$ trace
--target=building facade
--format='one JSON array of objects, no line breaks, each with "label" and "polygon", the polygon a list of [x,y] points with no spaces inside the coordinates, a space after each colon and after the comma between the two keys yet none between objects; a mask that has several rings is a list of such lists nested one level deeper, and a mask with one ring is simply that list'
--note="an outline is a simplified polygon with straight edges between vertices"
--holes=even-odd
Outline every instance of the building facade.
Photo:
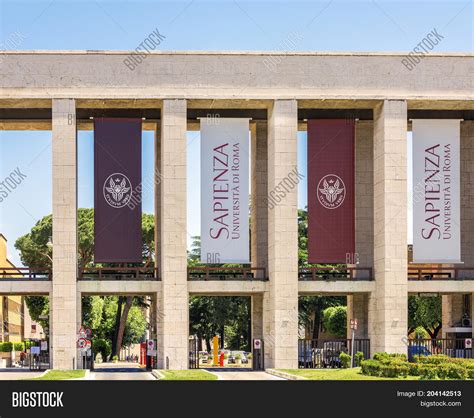
[{"label": "building facade", "polygon": [[[129,52],[1,52],[0,130],[52,130],[53,214],[53,272],[51,281],[0,281],[0,294],[42,294],[50,296],[50,339],[53,368],[68,369],[77,364],[76,336],[81,320],[81,296],[86,295],[115,294],[149,295],[153,297],[159,367],[174,369],[188,368],[188,301],[190,295],[252,295],[252,335],[265,341],[265,367],[298,368],[298,295],[348,295],[348,316],[359,320],[358,336],[370,338],[372,351],[406,352],[408,294],[443,294],[443,322],[454,328],[465,312],[472,319],[472,296],[474,292],[474,189],[470,181],[474,158],[474,99],[473,78],[474,58],[472,54],[437,54],[425,56],[419,65],[410,71],[402,64],[403,54],[336,53],[166,52],[151,54],[133,71],[124,64]],[[77,255],[77,131],[92,129],[91,118],[99,116],[132,116],[145,118],[142,128],[155,131],[155,206],[158,280],[78,280]],[[186,196],[187,170],[186,165],[186,132],[199,129],[198,118],[213,115],[251,118],[252,171],[251,240],[252,267],[264,268],[262,280],[190,280],[187,267]],[[306,120],[316,118],[348,118],[356,120],[356,250],[360,266],[369,270],[359,271],[349,280],[302,280],[298,265],[297,189],[288,190],[275,207],[268,206],[266,198],[297,166],[297,132],[306,130]],[[414,118],[439,119],[461,119],[462,258],[467,271],[461,278],[442,277],[436,280],[423,280],[424,276],[410,273],[407,257],[407,134]]]}]

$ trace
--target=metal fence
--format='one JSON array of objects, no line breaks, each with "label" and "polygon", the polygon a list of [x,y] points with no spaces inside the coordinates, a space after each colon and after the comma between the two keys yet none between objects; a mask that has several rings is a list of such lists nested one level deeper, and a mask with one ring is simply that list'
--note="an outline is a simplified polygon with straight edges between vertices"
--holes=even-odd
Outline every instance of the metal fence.
[{"label": "metal fence", "polygon": [[197,337],[193,337],[189,339],[189,368],[192,369],[198,369],[199,367],[199,356],[198,343],[198,339]]},{"label": "metal fence", "polygon": [[52,276],[51,269],[47,268],[18,268],[0,268],[0,281],[20,280],[21,281],[50,281]]},{"label": "metal fence", "polygon": [[362,280],[369,281],[373,280],[373,273],[372,268],[368,267],[305,267],[299,269],[298,277],[300,281],[340,281],[345,280],[354,281],[358,281]]},{"label": "metal fence", "polygon": [[[317,339],[315,340],[299,340],[298,345],[298,360],[299,368],[337,368],[341,367],[340,353],[345,353],[350,355],[352,351],[352,339],[341,339],[329,340]],[[370,359],[370,339],[354,339],[354,354],[360,351],[364,354],[364,359]]]},{"label": "metal fence", "polygon": [[465,266],[463,267],[433,267],[429,268],[425,267],[420,267],[408,266],[408,280],[474,280],[474,268]]},{"label": "metal fence", "polygon": [[473,358],[472,342],[472,338],[462,338],[450,339],[447,338],[443,339],[408,339],[408,358],[411,362],[415,357],[435,355],[441,354],[453,358]]},{"label": "metal fence", "polygon": [[84,268],[79,270],[79,280],[90,281],[113,281],[117,280],[142,281],[155,281],[160,280],[158,268],[151,267],[147,268],[143,267],[94,267],[90,268]]},{"label": "metal fence", "polygon": [[198,266],[193,267],[188,267],[188,281],[215,281],[219,280],[226,281],[245,281],[258,280],[263,281],[267,280],[266,272],[266,268],[248,267],[220,267]]}]

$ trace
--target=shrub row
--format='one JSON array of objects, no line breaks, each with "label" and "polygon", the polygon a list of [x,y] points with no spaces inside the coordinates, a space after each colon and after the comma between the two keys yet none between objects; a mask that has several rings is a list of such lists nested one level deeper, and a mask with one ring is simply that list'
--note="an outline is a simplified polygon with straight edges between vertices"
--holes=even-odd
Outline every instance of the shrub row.
[{"label": "shrub row", "polygon": [[369,376],[388,377],[393,378],[410,376],[418,376],[422,379],[455,379],[459,380],[474,379],[474,360],[470,359],[457,359],[439,355],[420,357],[413,363],[408,362],[405,355],[396,355],[385,353],[376,353],[372,360],[365,360],[361,362],[362,373]]},{"label": "shrub row", "polygon": [[2,342],[4,343],[0,343],[0,352],[12,352],[14,348],[16,352],[24,351],[27,346],[28,348],[29,344],[28,342],[14,342],[16,343],[8,342]]},{"label": "shrub row", "polygon": [[361,362],[362,373],[366,375],[372,376],[392,378],[403,377],[408,376],[409,372],[409,363],[403,360],[399,360],[388,362],[383,362],[378,360],[372,359],[374,360],[365,360]]}]

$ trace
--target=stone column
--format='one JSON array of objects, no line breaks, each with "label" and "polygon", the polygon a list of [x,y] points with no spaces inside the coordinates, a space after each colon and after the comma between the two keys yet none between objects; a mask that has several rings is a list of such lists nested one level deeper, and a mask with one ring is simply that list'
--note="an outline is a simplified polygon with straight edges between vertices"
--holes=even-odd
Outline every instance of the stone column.
[{"label": "stone column", "polygon": [[474,339],[474,293],[471,293],[470,298],[470,313],[469,311],[470,316],[472,331],[473,332],[471,332]]},{"label": "stone column", "polygon": [[157,124],[155,131],[154,148],[154,204],[155,226],[154,234],[155,246],[155,267],[158,267],[160,272],[161,268],[160,264],[161,258],[160,252],[161,246],[161,198],[161,149],[160,126]]},{"label": "stone column", "polygon": [[[356,252],[359,263],[358,267],[369,267],[373,268],[374,248],[373,244],[374,240],[374,235],[373,231],[374,225],[374,192],[373,181],[374,175],[373,121],[356,121],[356,127],[355,150],[355,188],[356,192],[355,205],[355,226]],[[365,271],[357,272],[358,277],[367,278],[369,273]]]},{"label": "stone column", "polygon": [[160,265],[162,285],[162,290],[158,297],[158,366],[173,369],[188,369],[188,310],[187,265],[186,199],[186,142],[187,120],[186,100],[164,100],[161,117],[161,185],[160,189],[161,200],[160,217],[161,223],[160,237],[161,249],[160,254],[161,260]]},{"label": "stone column", "polygon": [[407,349],[404,343],[407,332],[407,170],[407,102],[402,100],[385,100],[374,109],[374,255],[375,291],[370,297],[369,306],[369,331],[372,352],[383,351],[395,353],[406,353]]},{"label": "stone column", "polygon": [[460,326],[463,314],[464,294],[451,294],[449,295],[442,295],[442,337],[446,338],[447,329],[453,327]]},{"label": "stone column", "polygon": [[75,99],[53,99],[52,104],[52,178],[53,194],[52,198],[53,214],[53,271],[52,292],[50,296],[50,333],[52,364],[54,369],[71,369],[77,366],[76,352],[77,302],[77,154],[76,131],[76,116]]},{"label": "stone column", "polygon": [[[279,203],[274,207],[268,210],[268,256],[269,278],[268,290],[264,295],[264,326],[265,366],[269,368],[297,368],[298,318],[298,247],[297,214],[297,189],[295,188],[284,195]],[[275,189],[297,166],[297,104],[296,100],[276,100],[269,111],[268,138],[268,188],[269,192]]]},{"label": "stone column", "polygon": [[352,338],[352,331],[350,327],[350,319],[357,319],[358,323],[358,327],[355,333],[355,338],[362,338],[360,339],[368,338],[368,294],[360,293],[351,295],[347,295],[347,338]]},{"label": "stone column", "polygon": [[[268,266],[267,262],[268,256],[268,207],[266,199],[268,191],[268,170],[267,166],[268,162],[267,143],[267,122],[263,121],[258,121],[251,124],[251,133],[252,137],[251,146],[251,183],[251,257],[252,267],[265,268],[265,276],[268,277]],[[256,277],[263,278],[263,274],[259,271]]]},{"label": "stone column", "polygon": [[[472,267],[474,263],[474,192],[473,181],[474,177],[473,173],[474,155],[474,121],[462,121],[460,125],[460,167],[461,175],[460,179],[461,187],[461,208],[460,213],[461,221],[460,225],[461,229],[461,258],[465,267]],[[465,278],[472,277],[474,270],[460,271],[460,277]]]},{"label": "stone column", "polygon": [[[263,339],[263,294],[255,294],[251,296],[251,339]],[[251,348],[253,352],[253,345],[251,340]]]}]

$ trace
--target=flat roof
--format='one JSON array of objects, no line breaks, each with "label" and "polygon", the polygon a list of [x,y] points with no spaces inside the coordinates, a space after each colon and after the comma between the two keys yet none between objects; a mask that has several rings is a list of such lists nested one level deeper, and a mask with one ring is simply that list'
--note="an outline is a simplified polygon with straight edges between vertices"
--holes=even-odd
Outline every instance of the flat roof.
[{"label": "flat roof", "polygon": [[[275,55],[288,56],[400,56],[400,57],[408,55],[411,51],[401,52],[343,52],[331,51],[327,52],[321,51],[230,51],[215,51],[193,50],[188,51],[176,50],[157,50],[148,52],[142,51],[148,55],[235,55],[239,56],[243,55],[250,56]],[[138,52],[134,50],[2,50],[0,54],[41,55],[92,55],[129,55]],[[470,52],[437,52],[424,54],[425,57],[473,57],[474,53]]]}]

